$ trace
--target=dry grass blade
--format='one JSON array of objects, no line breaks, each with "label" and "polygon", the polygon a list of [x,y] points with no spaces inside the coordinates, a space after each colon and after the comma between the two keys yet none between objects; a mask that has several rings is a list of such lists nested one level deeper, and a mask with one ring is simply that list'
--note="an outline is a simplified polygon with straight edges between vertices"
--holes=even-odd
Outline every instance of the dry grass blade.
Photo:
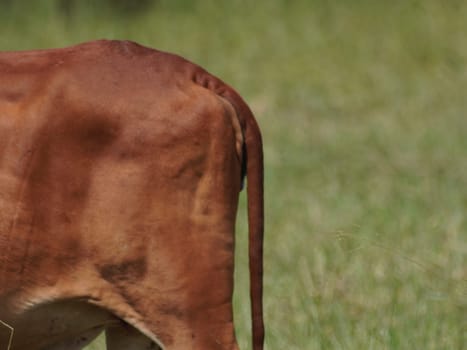
[{"label": "dry grass blade", "polygon": [[13,338],[14,332],[14,328],[9,325],[1,320],[0,321],[0,325],[2,325],[9,329],[10,333],[8,344],[6,350],[10,350]]}]

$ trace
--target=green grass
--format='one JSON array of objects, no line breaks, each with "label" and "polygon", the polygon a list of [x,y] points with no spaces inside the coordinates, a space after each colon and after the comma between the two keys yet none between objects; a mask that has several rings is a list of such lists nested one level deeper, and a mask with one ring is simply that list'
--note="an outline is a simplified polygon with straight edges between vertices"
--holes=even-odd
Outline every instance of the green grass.
[{"label": "green grass", "polygon": [[[0,15],[0,49],[19,49],[62,46],[95,38],[126,38],[165,50],[179,53],[202,65],[237,88],[251,105],[263,130],[266,167],[265,315],[267,328],[267,349],[313,350],[318,349],[467,349],[467,3],[462,1],[413,0],[409,1],[306,1],[179,1],[159,0],[154,8],[128,18],[84,6],[78,8],[76,16],[67,20],[58,14],[50,2],[31,2],[28,12],[19,4]],[[238,224],[235,312],[238,340],[242,350],[250,347],[245,211],[243,197]]]}]

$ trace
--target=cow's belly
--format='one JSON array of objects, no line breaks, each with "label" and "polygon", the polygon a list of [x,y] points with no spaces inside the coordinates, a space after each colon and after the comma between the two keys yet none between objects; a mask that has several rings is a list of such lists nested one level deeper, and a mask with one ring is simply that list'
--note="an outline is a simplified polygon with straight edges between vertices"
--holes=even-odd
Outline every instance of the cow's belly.
[{"label": "cow's belly", "polygon": [[45,304],[33,307],[23,314],[14,318],[8,317],[4,322],[10,326],[14,330],[13,334],[9,328],[2,324],[0,327],[0,344],[8,344],[11,333],[13,336],[11,350],[29,350],[50,349],[56,350],[67,349],[69,350],[80,349],[88,344],[102,331],[108,326],[114,324],[118,324],[120,321],[107,312],[95,306],[79,301],[61,301]]}]

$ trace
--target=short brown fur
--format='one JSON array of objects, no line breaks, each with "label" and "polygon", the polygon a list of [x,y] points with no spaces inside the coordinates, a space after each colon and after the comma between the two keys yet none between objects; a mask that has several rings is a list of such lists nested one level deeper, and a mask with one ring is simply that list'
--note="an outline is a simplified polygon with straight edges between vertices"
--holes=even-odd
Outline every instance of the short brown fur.
[{"label": "short brown fur", "polygon": [[[261,135],[250,109],[234,90],[199,67],[177,56],[150,49],[131,42],[97,41],[63,49],[0,53],[0,319],[16,329],[11,350],[80,349],[105,329],[110,350],[118,350],[131,345],[136,349],[211,350],[238,350],[234,332],[232,308],[235,221],[243,167],[246,162],[250,242],[250,268],[254,350],[263,349],[264,333],[262,309],[263,173]],[[9,341],[5,332],[0,332],[0,348]]]}]

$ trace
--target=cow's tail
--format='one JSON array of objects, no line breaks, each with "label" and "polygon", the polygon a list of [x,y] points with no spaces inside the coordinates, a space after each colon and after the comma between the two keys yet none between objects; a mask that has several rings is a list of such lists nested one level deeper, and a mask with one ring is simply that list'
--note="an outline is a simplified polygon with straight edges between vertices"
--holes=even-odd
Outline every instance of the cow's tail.
[{"label": "cow's tail", "polygon": [[248,223],[249,233],[249,258],[250,280],[250,293],[252,317],[253,345],[253,350],[262,350],[264,342],[264,334],[263,311],[262,299],[263,289],[263,243],[264,221],[263,167],[263,154],[261,134],[258,126],[248,107],[249,114],[246,119],[245,132],[247,188]]},{"label": "cow's tail", "polygon": [[227,90],[224,95],[234,106],[239,116],[240,122],[244,130],[244,162],[246,161],[247,195],[249,243],[250,296],[252,320],[253,350],[262,350],[264,345],[264,338],[265,334],[263,318],[263,248],[264,222],[263,164],[263,154],[262,139],[259,127],[248,105],[233,91]]}]

